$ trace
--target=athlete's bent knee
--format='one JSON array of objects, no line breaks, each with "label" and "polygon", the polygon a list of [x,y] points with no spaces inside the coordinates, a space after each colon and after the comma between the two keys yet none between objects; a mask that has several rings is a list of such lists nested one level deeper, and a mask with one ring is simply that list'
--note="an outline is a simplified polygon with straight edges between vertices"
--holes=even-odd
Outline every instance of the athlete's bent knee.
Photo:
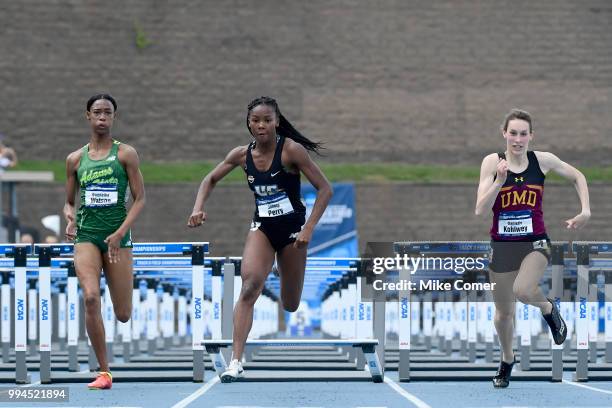
[{"label": "athlete's bent knee", "polygon": [[251,281],[244,281],[242,285],[241,293],[240,295],[240,299],[245,302],[254,304],[259,296],[261,292],[261,285]]},{"label": "athlete's bent knee", "polygon": [[287,302],[283,301],[283,307],[285,311],[290,312],[296,312],[299,306],[299,301],[295,302],[296,301],[289,301]]},{"label": "athlete's bent knee", "polygon": [[504,312],[497,310],[496,311],[494,317],[494,321],[497,322],[511,321],[514,317],[514,313],[512,312]]},{"label": "athlete's bent knee", "polygon": [[84,295],[84,302],[86,313],[100,313],[100,308],[101,304],[100,301],[100,297],[94,294],[88,294]]},{"label": "athlete's bent knee", "polygon": [[515,296],[520,302],[525,303],[529,303],[534,299],[536,298],[537,292],[537,288],[536,290],[526,287],[519,287],[515,286],[514,288],[513,286],[513,292]]},{"label": "athlete's bent knee", "polygon": [[129,310],[118,310],[120,311],[115,311],[116,319],[123,323],[126,323],[131,317],[131,311]]}]

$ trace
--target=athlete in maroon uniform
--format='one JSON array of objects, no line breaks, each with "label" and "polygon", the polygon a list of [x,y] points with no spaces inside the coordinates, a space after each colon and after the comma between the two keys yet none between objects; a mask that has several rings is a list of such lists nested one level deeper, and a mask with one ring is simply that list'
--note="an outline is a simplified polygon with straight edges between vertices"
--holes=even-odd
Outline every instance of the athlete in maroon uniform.
[{"label": "athlete in maroon uniform", "polygon": [[527,150],[529,143],[533,138],[532,119],[528,112],[514,109],[505,117],[501,132],[506,142],[506,153],[492,153],[485,157],[482,163],[475,211],[477,215],[486,215],[491,208],[493,212],[493,223],[490,231],[491,237],[490,281],[496,285],[493,294],[496,307],[494,322],[501,343],[502,353],[500,367],[493,381],[495,387],[507,387],[515,359],[512,344],[514,328],[513,323],[516,299],[539,308],[551,329],[554,341],[558,344],[563,343],[567,334],[567,330],[555,304],[543,295],[539,283],[548,264],[550,253],[550,243],[544,225],[542,207],[545,175],[551,170],[573,182],[578,193],[582,207],[581,213],[565,221],[569,229],[580,228],[586,224],[590,217],[589,195],[586,180],[583,174],[551,153]]},{"label": "athlete in maroon uniform", "polygon": [[[536,154],[531,151],[527,151],[528,167],[520,173],[514,173],[509,170],[504,184],[500,189],[493,206],[493,222],[490,232],[493,241],[534,241],[547,238],[542,211],[544,183],[545,176],[541,170]],[[498,153],[499,160],[506,160],[505,153]]]}]

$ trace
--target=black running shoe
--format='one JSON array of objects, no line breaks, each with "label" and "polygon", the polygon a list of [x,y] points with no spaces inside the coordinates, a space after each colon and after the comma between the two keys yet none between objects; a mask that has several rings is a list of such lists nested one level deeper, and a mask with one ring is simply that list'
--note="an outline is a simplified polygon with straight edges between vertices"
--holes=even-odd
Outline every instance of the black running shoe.
[{"label": "black running shoe", "polygon": [[512,363],[507,363],[502,360],[496,374],[493,378],[493,382],[494,388],[504,388],[508,387],[511,374],[513,366],[516,362],[516,358],[515,356]]},{"label": "black running shoe", "polygon": [[552,309],[550,314],[543,315],[543,317],[546,321],[550,327],[554,342],[558,345],[562,344],[565,340],[567,335],[567,327],[557,307],[556,303],[549,299],[548,300],[552,305]]}]

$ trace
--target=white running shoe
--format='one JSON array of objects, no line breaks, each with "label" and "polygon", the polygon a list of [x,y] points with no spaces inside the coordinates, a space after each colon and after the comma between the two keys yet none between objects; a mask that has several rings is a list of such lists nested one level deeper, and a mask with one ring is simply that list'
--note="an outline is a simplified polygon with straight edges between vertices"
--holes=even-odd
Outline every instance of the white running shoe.
[{"label": "white running shoe", "polygon": [[220,377],[222,383],[228,383],[233,382],[242,377],[244,370],[240,361],[236,359],[232,359],[230,363],[225,372]]}]

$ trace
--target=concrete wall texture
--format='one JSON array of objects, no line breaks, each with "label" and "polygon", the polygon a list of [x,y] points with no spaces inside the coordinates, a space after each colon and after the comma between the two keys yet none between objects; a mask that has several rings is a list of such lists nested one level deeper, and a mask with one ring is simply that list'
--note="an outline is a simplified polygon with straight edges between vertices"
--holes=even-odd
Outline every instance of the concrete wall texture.
[{"label": "concrete wall texture", "polygon": [[309,137],[325,142],[334,161],[396,161],[410,163],[477,164],[484,153],[504,147],[498,128],[505,112],[519,105],[535,114],[536,150],[550,150],[578,165],[608,165],[612,147],[612,4],[608,0],[515,2],[458,0],[434,1],[403,1],[315,0],[306,2],[161,0],[105,1],[27,0],[0,4],[0,106],[0,128],[25,159],[61,159],[88,140],[88,129],[83,117],[87,97],[102,90],[116,95],[121,113],[113,134],[136,147],[145,161],[220,159],[230,148],[249,141],[244,123],[247,102],[263,93],[276,96],[287,117]]}]

